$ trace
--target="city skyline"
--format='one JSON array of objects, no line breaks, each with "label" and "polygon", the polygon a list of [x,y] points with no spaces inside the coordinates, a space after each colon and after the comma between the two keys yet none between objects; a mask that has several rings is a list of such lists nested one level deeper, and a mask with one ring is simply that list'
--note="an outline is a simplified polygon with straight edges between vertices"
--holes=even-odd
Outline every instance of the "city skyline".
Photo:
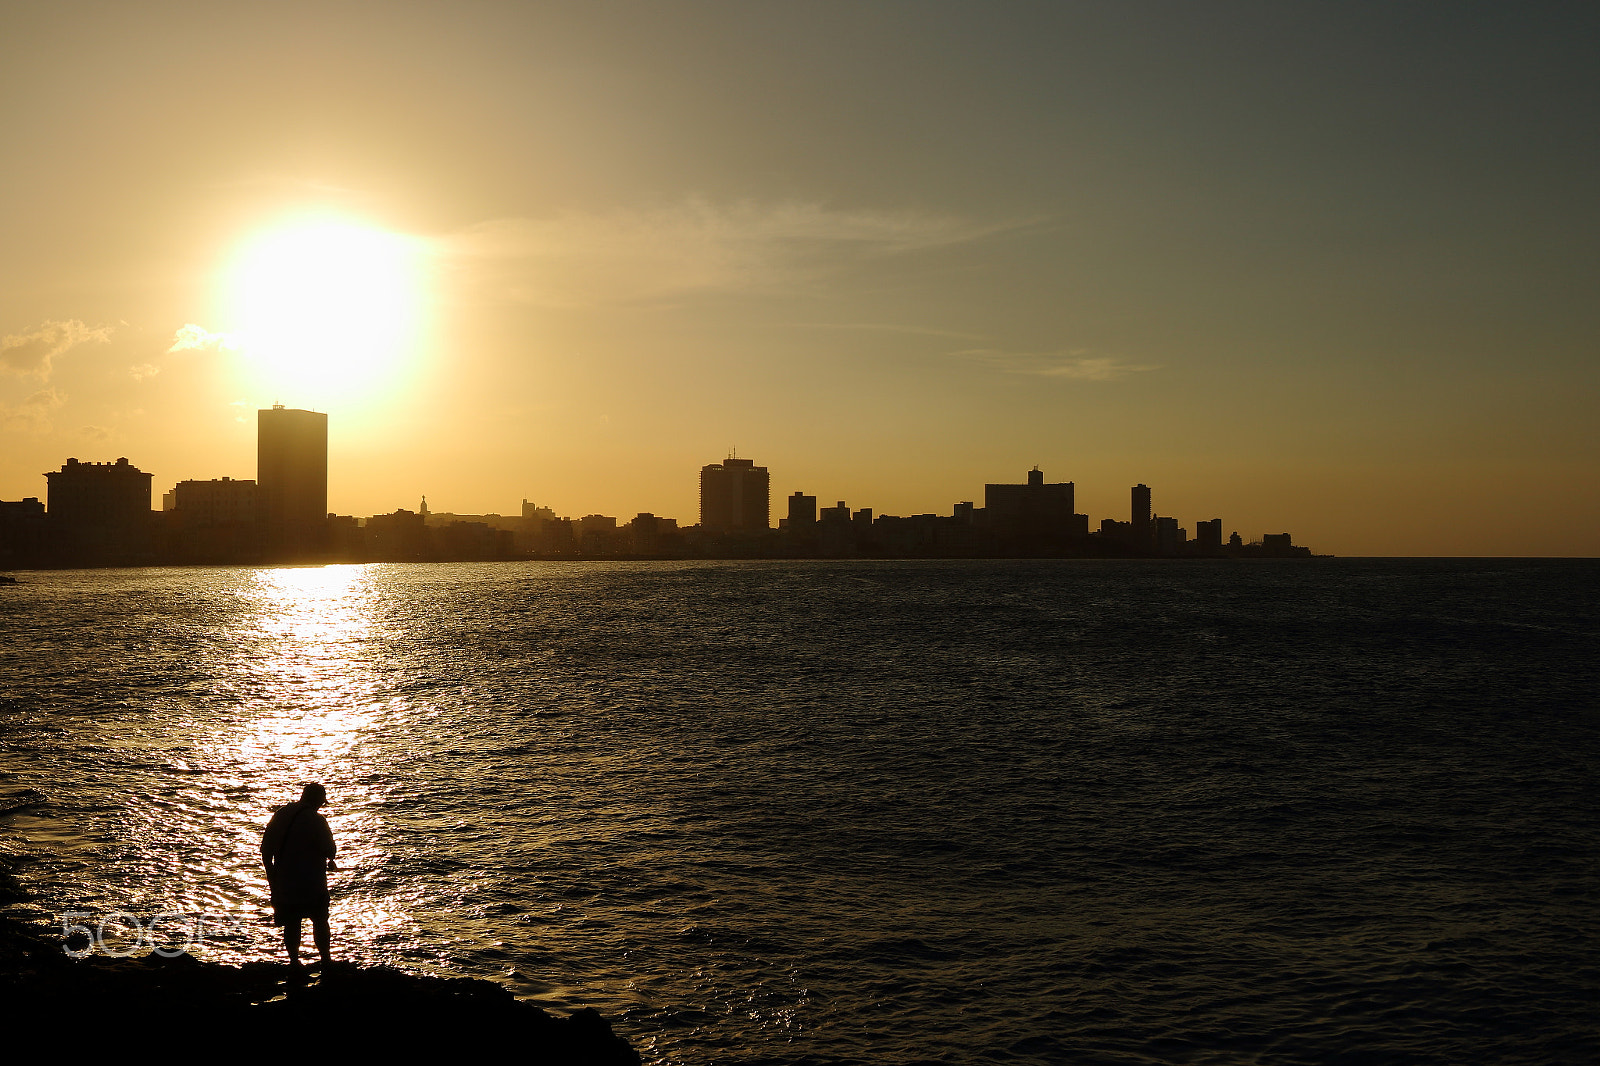
[{"label": "city skyline", "polygon": [[672,517],[639,510],[631,521],[593,512],[576,519],[524,498],[519,513],[438,513],[422,495],[419,507],[358,517],[327,510],[329,415],[275,404],[257,412],[256,478],[181,479],[154,504],[153,476],[124,456],[111,463],[69,459],[46,476],[46,497],[0,502],[0,568],[31,567],[477,560],[531,558],[745,558],[1306,557],[1313,553],[1283,531],[1247,540],[1235,529],[1224,543],[1222,518],[1193,519],[1194,536],[1181,518],[1152,512],[1152,489],[1143,483],[1130,487],[1125,520],[1107,515],[1092,529],[1090,515],[1075,512],[1075,482],[1048,483],[1037,465],[1019,483],[986,482],[982,506],[960,499],[939,510],[896,515],[841,499],[819,510],[816,496],[797,490],[787,498],[787,515],[773,522],[769,469],[734,455],[699,469],[699,521],[689,526]]},{"label": "city skyline", "polygon": [[[883,513],[916,514],[1017,467],[1070,472],[1084,514],[1121,514],[1126,485],[1161,486],[1164,513],[1224,518],[1241,531],[1284,529],[1336,555],[1600,555],[1600,309],[1600,209],[1593,194],[1600,85],[1591,54],[1598,16],[1580,6],[1271,8],[1254,5],[900,4],[806,8],[690,1],[592,10],[540,4],[451,10],[400,3],[376,26],[367,7],[339,3],[227,9],[180,3],[153,13],[65,3],[19,14],[0,43],[1,111],[17,142],[0,218],[0,499],[31,497],[63,457],[133,457],[164,486],[249,471],[256,409],[331,410],[329,509],[371,515],[426,494],[441,512],[503,512],[524,496],[563,500],[572,513],[697,515],[695,470],[735,445],[823,501],[868,499]],[[153,70],[140,56],[183,55]]]}]

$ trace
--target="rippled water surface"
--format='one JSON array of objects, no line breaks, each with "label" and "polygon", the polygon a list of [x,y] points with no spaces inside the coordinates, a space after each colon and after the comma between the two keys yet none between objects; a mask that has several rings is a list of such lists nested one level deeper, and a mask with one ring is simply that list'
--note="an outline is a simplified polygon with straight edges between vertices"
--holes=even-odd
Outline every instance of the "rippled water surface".
[{"label": "rippled water surface", "polygon": [[593,1004],[653,1063],[1586,1062],[1596,1055],[1595,793],[1600,567],[1584,562],[1322,560],[1278,563],[1033,562],[512,564],[39,572],[0,592],[0,800],[42,792],[44,804],[0,817],[4,847],[27,855],[36,919],[74,910],[213,915],[196,954],[225,961],[276,956],[257,849],[264,820],[308,779],[325,781],[345,872],[333,878],[336,951],[421,971],[488,975],[557,1010]]}]

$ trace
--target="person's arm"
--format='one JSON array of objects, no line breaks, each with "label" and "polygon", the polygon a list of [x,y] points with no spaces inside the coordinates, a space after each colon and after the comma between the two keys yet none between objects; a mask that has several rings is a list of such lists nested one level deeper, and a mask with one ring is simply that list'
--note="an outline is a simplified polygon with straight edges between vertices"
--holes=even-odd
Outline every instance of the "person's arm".
[{"label": "person's arm", "polygon": [[282,823],[281,812],[273,814],[263,834],[260,850],[264,869],[270,882],[274,871],[277,853],[280,845]]},{"label": "person's arm", "polygon": [[326,868],[331,871],[336,871],[340,868],[336,864],[337,847],[331,832],[331,828],[324,817],[322,821],[324,841],[324,853],[326,860]]}]

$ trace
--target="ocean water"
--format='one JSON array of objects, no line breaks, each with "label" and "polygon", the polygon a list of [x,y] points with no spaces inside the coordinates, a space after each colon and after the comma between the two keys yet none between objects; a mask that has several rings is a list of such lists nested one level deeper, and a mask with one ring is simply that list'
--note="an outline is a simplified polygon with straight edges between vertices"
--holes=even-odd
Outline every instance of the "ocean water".
[{"label": "ocean water", "polygon": [[[37,572],[0,591],[0,796],[40,801],[0,817],[0,847],[26,857],[32,918],[58,925],[66,911],[153,917],[172,943],[202,915],[195,955],[224,962],[278,957],[257,849],[264,820],[308,779],[325,782],[344,871],[333,877],[336,954],[413,970],[490,977],[557,1011],[594,1005],[653,1063],[1579,1063],[1598,1055],[1596,758],[1600,736],[1600,565],[1590,561],[1195,561],[534,563]],[[104,947],[133,950],[124,919],[110,920]]]}]

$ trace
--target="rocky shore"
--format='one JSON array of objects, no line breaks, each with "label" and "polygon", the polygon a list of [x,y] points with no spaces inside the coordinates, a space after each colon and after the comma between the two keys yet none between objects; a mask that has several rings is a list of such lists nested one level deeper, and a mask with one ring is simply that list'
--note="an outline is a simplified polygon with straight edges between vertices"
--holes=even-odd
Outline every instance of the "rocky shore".
[{"label": "rocky shore", "polygon": [[[541,1063],[637,1066],[640,1056],[591,1008],[561,1018],[515,998],[508,989],[487,980],[414,976],[391,968],[340,964],[297,971],[284,964],[262,962],[236,966],[202,962],[188,955],[116,959],[96,955],[77,961],[66,956],[59,940],[0,914],[0,999],[10,1017],[63,1049],[95,1046],[113,1052],[145,1046],[177,1054],[223,1052],[279,1056],[334,1049],[413,1057],[428,1049],[495,1055],[497,1059]],[[0,905],[23,898],[9,870],[0,870]]]}]

